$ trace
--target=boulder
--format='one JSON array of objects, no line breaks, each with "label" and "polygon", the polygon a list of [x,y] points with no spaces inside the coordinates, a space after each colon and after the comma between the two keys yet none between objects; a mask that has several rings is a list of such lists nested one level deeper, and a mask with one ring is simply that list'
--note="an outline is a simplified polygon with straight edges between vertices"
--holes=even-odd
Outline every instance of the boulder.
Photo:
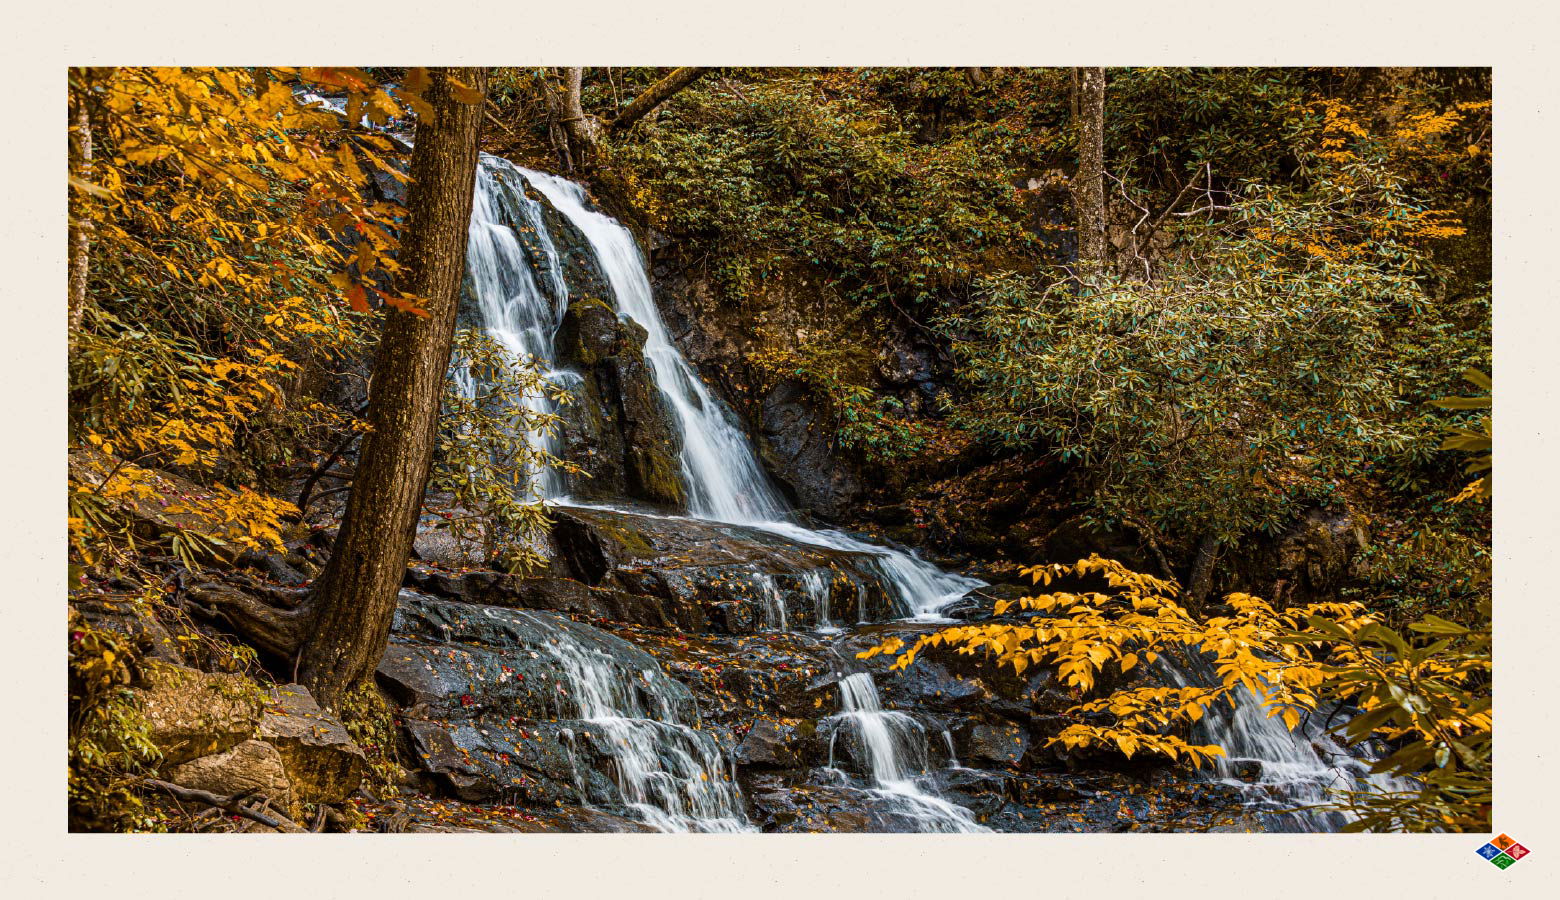
[{"label": "boulder", "polygon": [[798,765],[797,756],[791,746],[791,729],[764,717],[756,721],[736,749],[734,759],[738,765],[760,768],[791,768]]},{"label": "boulder", "polygon": [[285,813],[291,815],[297,798],[293,793],[281,755],[275,747],[265,741],[250,739],[242,742],[220,753],[202,756],[175,766],[167,772],[168,780],[176,784],[225,796],[251,790],[257,791]]},{"label": "boulder", "polygon": [[263,695],[254,682],[239,674],[205,673],[181,666],[155,663],[145,667],[143,686],[138,692],[141,710],[149,726],[150,738],[163,752],[165,765],[170,766],[228,750],[253,736],[263,714]]},{"label": "boulder", "polygon": [[1016,766],[1029,748],[1030,739],[1024,728],[1013,725],[976,724],[961,732],[962,744],[961,757],[966,763],[977,762],[1009,766]]},{"label": "boulder", "polygon": [[340,721],[322,711],[306,688],[297,684],[287,684],[268,691],[265,713],[259,725],[259,736],[278,750],[298,800],[313,803],[335,803],[344,800],[358,788],[366,769],[366,756]]}]

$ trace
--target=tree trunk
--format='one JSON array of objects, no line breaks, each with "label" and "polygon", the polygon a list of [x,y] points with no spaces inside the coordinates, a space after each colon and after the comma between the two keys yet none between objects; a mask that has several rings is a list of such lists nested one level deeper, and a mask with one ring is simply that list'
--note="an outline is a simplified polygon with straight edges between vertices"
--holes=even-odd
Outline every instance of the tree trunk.
[{"label": "tree trunk", "polygon": [[682,67],[676,69],[646,90],[613,119],[607,128],[611,132],[624,131],[661,104],[708,72],[711,67]]},{"label": "tree trunk", "polygon": [[458,102],[447,84],[451,76],[486,94],[486,71],[481,68],[432,69],[429,101],[435,115],[417,125],[408,202],[409,223],[401,254],[406,271],[401,289],[420,298],[426,317],[385,308],[366,417],[372,430],[366,435],[339,535],[311,602],[318,619],[301,650],[300,677],[323,707],[336,708],[346,692],[371,675],[383,654],[414,536],[435,442],[440,398],[449,362],[473,199],[482,105]]},{"label": "tree trunk", "polygon": [[[92,227],[86,207],[88,201],[82,189],[68,186],[68,345],[73,348],[86,309]],[[87,91],[91,88],[85,82],[87,70],[83,69],[72,72],[69,88],[68,167],[70,176],[83,182],[91,182],[93,141]]]},{"label": "tree trunk", "polygon": [[1073,189],[1078,225],[1077,243],[1079,268],[1086,271],[1098,268],[1105,262],[1106,234],[1104,171],[1104,135],[1105,69],[1098,67],[1082,68],[1078,97],[1079,114],[1078,121],[1079,163]]},{"label": "tree trunk", "polygon": [[1211,534],[1205,534],[1200,540],[1190,575],[1187,595],[1188,605],[1194,613],[1199,613],[1212,587],[1213,569],[1217,554],[1218,542]]},{"label": "tree trunk", "polygon": [[565,79],[562,123],[568,136],[573,160],[583,168],[593,159],[597,143],[597,125],[584,112],[581,100],[583,67],[569,67],[564,70]]}]

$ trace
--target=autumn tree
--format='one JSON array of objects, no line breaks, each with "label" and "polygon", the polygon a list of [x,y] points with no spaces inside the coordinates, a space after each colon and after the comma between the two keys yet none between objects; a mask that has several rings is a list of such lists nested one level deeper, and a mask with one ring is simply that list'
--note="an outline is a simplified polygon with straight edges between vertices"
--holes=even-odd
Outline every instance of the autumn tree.
[{"label": "autumn tree", "polygon": [[482,68],[453,68],[429,71],[430,84],[425,96],[432,113],[419,118],[411,164],[411,186],[408,200],[409,224],[403,244],[404,291],[420,299],[420,312],[385,309],[367,413],[369,425],[340,532],[312,600],[318,618],[301,651],[300,676],[323,706],[338,707],[345,693],[373,672],[386,646],[391,620],[413,539],[434,450],[441,395],[451,353],[473,195],[486,74]]}]

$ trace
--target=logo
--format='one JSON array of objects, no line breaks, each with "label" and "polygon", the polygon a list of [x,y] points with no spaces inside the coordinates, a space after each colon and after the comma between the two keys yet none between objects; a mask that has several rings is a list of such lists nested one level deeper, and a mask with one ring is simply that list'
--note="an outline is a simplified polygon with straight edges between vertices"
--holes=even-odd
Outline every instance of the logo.
[{"label": "logo", "polygon": [[1506,869],[1527,855],[1530,851],[1507,835],[1503,833],[1478,849],[1477,853],[1501,869]]}]

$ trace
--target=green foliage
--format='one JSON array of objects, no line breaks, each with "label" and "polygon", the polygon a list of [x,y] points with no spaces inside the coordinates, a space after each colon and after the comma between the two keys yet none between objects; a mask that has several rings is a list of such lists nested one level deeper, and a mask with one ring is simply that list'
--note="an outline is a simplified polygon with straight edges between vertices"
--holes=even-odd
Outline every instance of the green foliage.
[{"label": "green foliage", "polygon": [[931,304],[940,292],[965,284],[984,260],[995,255],[1014,255],[1034,246],[1034,238],[1020,227],[1020,195],[1003,176],[1001,161],[980,142],[956,139],[934,144],[919,143],[893,105],[874,93],[868,76],[834,69],[823,73],[772,73],[737,87],[719,78],[686,90],[654,122],[612,149],[611,166],[633,180],[632,197],[661,229],[698,238],[710,251],[730,302],[739,305],[761,280],[789,261],[816,267],[830,285],[861,309],[896,303]]},{"label": "green foliage", "polygon": [[1378,623],[1343,623],[1312,617],[1307,628],[1283,639],[1291,645],[1334,647],[1333,662],[1323,667],[1323,694],[1335,702],[1346,703],[1361,711],[1338,730],[1347,742],[1385,741],[1392,751],[1372,766],[1372,771],[1413,780],[1418,789],[1392,792],[1344,791],[1333,805],[1357,817],[1343,828],[1347,831],[1489,831],[1492,794],[1491,608],[1486,600],[1480,607],[1478,625],[1471,629],[1430,614],[1410,624],[1408,637]]},{"label": "green foliage", "polygon": [[1276,531],[1304,504],[1336,501],[1339,482],[1360,475],[1370,460],[1397,456],[1417,438],[1405,411],[1400,378],[1425,355],[1416,349],[1438,337],[1444,318],[1424,284],[1428,261],[1421,243],[1449,229],[1440,213],[1412,200],[1378,157],[1318,160],[1308,191],[1252,185],[1216,220],[1183,226],[1178,259],[1161,264],[1152,280],[1107,273],[1078,280],[1053,275],[1049,283],[1008,273],[986,276],[972,305],[946,318],[973,400],[953,412],[956,420],[991,440],[1019,447],[1045,447],[1063,460],[1077,460],[1090,472],[1095,510],[1107,521],[1147,520],[1157,528],[1210,534],[1227,543],[1253,531]]},{"label": "green foliage", "polygon": [[138,708],[131,687],[139,681],[142,649],[122,634],[93,627],[74,609],[69,612],[68,637],[69,697],[69,771],[68,794],[69,825],[72,831],[124,831],[152,829],[155,822],[135,788],[141,779],[152,772],[162,755],[149,738],[148,727]]},{"label": "green foliage", "polygon": [[456,334],[455,348],[442,402],[441,421],[429,491],[450,493],[450,508],[439,513],[442,523],[458,542],[481,553],[483,558],[514,571],[527,571],[543,563],[534,540],[547,530],[546,508],[531,494],[531,480],[545,466],[573,472],[569,465],[541,449],[535,437],[555,431],[558,417],[532,409],[526,400],[546,394],[556,402],[567,403],[573,396],[549,381],[536,359],[519,360],[492,338],[479,330],[463,329]]}]

